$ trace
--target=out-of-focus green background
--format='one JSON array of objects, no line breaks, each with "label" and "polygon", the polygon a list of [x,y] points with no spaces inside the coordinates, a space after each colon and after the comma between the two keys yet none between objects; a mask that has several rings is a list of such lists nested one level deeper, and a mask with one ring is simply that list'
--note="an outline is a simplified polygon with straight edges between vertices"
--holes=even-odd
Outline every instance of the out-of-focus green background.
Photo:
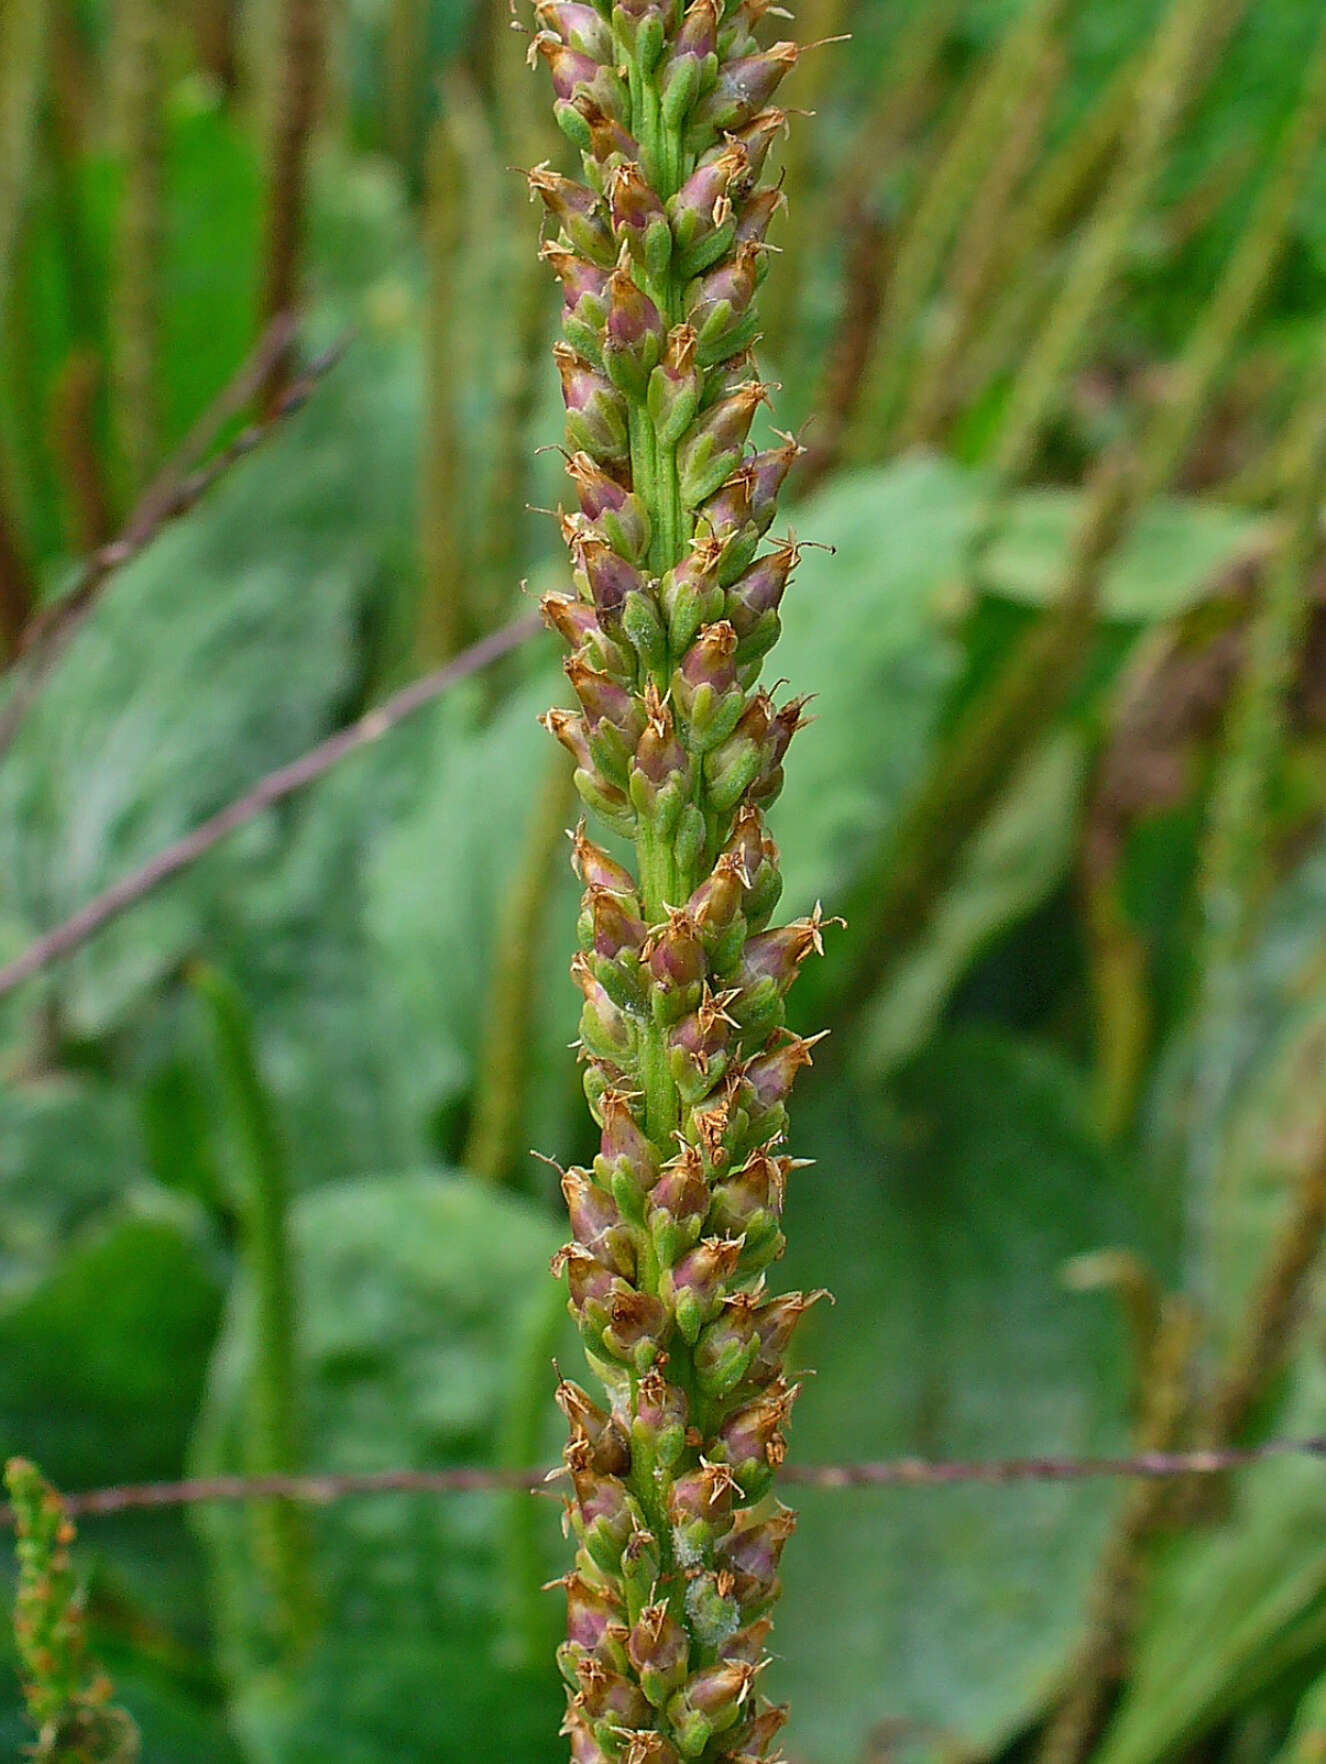
[{"label": "out-of-focus green background", "polygon": [[[1326,1430],[1315,1264],[1326,1182],[1326,682],[1315,537],[1326,382],[1326,46],[1313,0],[802,0],[797,34],[853,38],[807,56],[783,95],[794,117],[761,355],[779,415],[809,446],[786,515],[809,550],[788,601],[777,671],[818,699],[775,815],[791,913],[821,900],[851,926],[798,992],[798,1025],[834,1028],[798,1111],[786,1276],[837,1294],[807,1328],[795,1460],[1071,1454],[1237,1441]],[[0,765],[0,963],[275,767],[528,604],[519,591],[558,579],[559,459],[552,284],[517,166],[571,159],[500,0],[0,0],[0,656],[0,715],[43,674]],[[570,1162],[588,1146],[575,1064],[568,783],[535,715],[564,688],[546,637],[285,802],[0,1005],[0,1455],[22,1450],[67,1489],[219,1471],[551,1463],[559,1447],[549,1362],[579,1364],[548,1258],[560,1241],[555,1179],[527,1148]],[[768,1685],[790,1701],[793,1763],[1304,1764],[1326,1752],[1326,1469],[1284,1458],[1165,1507],[1118,1483],[804,1494]],[[539,1764],[558,1758],[557,1597],[537,1590],[565,1561],[553,1500],[478,1495],[359,1498],[305,1513],[219,1507],[86,1522],[79,1547],[95,1642],[155,1764]],[[274,253],[286,251],[306,298],[304,357],[353,332],[306,404],[105,587],[53,662],[31,633],[254,349]],[[308,62],[300,21],[328,39],[297,236],[273,242],[274,145]],[[258,1249],[289,1191],[293,1331]],[[1120,473],[1127,484],[1116,545],[1081,546]],[[24,1743],[16,1680],[4,1655],[0,1747]]]}]

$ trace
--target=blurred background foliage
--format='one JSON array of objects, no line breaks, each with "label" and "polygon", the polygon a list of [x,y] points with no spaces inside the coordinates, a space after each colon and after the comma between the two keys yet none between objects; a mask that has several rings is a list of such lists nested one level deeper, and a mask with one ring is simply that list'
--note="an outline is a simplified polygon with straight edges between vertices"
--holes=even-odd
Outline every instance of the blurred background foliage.
[{"label": "blurred background foliage", "polygon": [[[791,516],[806,552],[778,666],[817,702],[776,815],[791,911],[821,900],[851,927],[798,994],[801,1027],[832,1026],[792,1149],[816,1160],[789,1200],[789,1275],[838,1296],[814,1324],[793,1450],[805,1462],[1211,1445],[1326,1429],[1316,1258],[1326,1214],[1326,627],[1318,537],[1326,461],[1326,57],[1319,6],[1280,0],[802,0],[797,34],[853,38],[806,58],[786,92],[794,121],[762,353],[783,421],[806,441]],[[549,356],[556,304],[517,167],[566,156],[499,0],[4,0],[0,10],[0,655],[0,964],[259,778],[516,613],[558,571],[559,409]],[[68,1489],[197,1472],[526,1464],[556,1455],[549,1361],[578,1362],[546,1260],[559,1241],[555,1178],[526,1148],[569,1162],[587,1149],[575,1064],[568,781],[533,718],[560,689],[550,645],[537,640],[247,828],[0,1005],[0,1455],[22,1450]],[[1279,1460],[1213,1489],[1095,1485],[806,1494],[777,1639],[794,1763],[1301,1764],[1326,1756],[1326,1487],[1318,1464]],[[145,1514],[87,1524],[80,1549],[94,1640],[154,1762],[264,1764],[558,1758],[554,1601],[536,1590],[562,1563],[553,1502],[479,1494]],[[272,414],[262,445],[61,623],[73,586],[267,333],[269,348],[213,425],[222,445],[251,409]],[[295,362],[266,327],[298,296],[303,356],[353,334],[302,409],[278,415]],[[0,1744],[23,1743],[16,1681],[6,1662]]]}]

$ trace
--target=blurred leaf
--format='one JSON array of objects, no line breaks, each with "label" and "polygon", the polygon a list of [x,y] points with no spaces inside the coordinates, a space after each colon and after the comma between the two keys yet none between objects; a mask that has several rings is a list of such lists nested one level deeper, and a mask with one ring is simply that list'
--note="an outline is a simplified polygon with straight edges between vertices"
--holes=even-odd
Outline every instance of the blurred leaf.
[{"label": "blurred leaf", "polygon": [[1212,1215],[1203,1224],[1211,1235],[1217,1314],[1212,1321],[1218,1345],[1243,1311],[1271,1241],[1285,1219],[1301,1177],[1326,1143],[1326,1099],[1319,1079],[1326,1050],[1326,845],[1318,845],[1283,884],[1268,907],[1262,933],[1236,980],[1239,994],[1224,1053],[1227,1063],[1217,1092],[1196,1092],[1195,1049],[1190,1025],[1181,1025],[1160,1065],[1149,1110],[1148,1158],[1159,1190],[1181,1198],[1186,1190],[1195,1124],[1212,1148]]},{"label": "blurred leaf", "polygon": [[[1106,571],[1103,586],[1104,616],[1122,621],[1151,622],[1173,617],[1206,599],[1217,576],[1253,548],[1266,532],[1266,522],[1211,501],[1161,499],[1145,510]],[[1039,607],[1050,603],[1062,585],[1064,566],[1085,505],[1082,492],[1048,488],[1023,493],[1010,502],[1003,524],[982,565],[983,580],[990,589],[1020,603]]]},{"label": "blurred leaf", "polygon": [[1296,1715],[1292,1732],[1283,1750],[1276,1754],[1275,1764],[1319,1764],[1323,1753],[1323,1743],[1326,1739],[1326,1676],[1316,1681],[1301,1700]]},{"label": "blurred leaf", "polygon": [[[530,1610],[537,1585],[560,1559],[553,1503],[483,1494],[439,1498],[392,1495],[352,1499],[316,1511],[312,1523],[324,1626],[309,1658],[283,1670],[268,1639],[261,1591],[251,1571],[245,1518],[238,1509],[199,1510],[195,1517],[211,1557],[224,1667],[231,1682],[234,1726],[254,1764],[374,1764],[385,1755],[406,1764],[442,1755],[557,1759],[560,1697],[551,1660],[560,1613],[553,1598]],[[303,1197],[291,1217],[300,1265],[300,1348],[309,1462],[323,1472],[496,1463],[501,1455],[552,1459],[557,1448],[549,1363],[564,1327],[561,1293],[546,1271],[557,1233],[534,1209],[481,1188],[471,1177],[421,1174],[347,1182]],[[250,1293],[239,1288],[218,1352],[194,1457],[202,1473],[240,1467],[254,1352]],[[508,1560],[535,1523],[527,1555]]]},{"label": "blurred leaf", "polygon": [[1081,738],[1066,732],[1052,738],[1026,762],[985,826],[978,833],[922,939],[890,978],[884,993],[863,1023],[852,1055],[861,1071],[883,1078],[920,1048],[935,1031],[948,998],[969,967],[999,933],[1032,911],[1059,884],[1071,863],[1076,845],[1078,813],[1086,767]]},{"label": "blurred leaf", "polygon": [[[1286,1458],[1245,1473],[1232,1485],[1230,1513],[1221,1522],[1172,1541],[1155,1574],[1130,1686],[1101,1755],[1101,1764],[1161,1764],[1242,1704],[1326,1647],[1326,1537],[1320,1465]],[[1226,1343],[1244,1311],[1269,1248],[1289,1215],[1297,1186],[1326,1143],[1326,1103],[1320,1081],[1326,1038],[1326,849],[1317,848],[1281,887],[1241,979],[1242,999],[1231,1026],[1229,1062],[1220,1095],[1204,1104],[1215,1173],[1209,1228],[1214,1249],[1217,1347]],[[1191,1043],[1181,1036],[1169,1055],[1155,1094],[1153,1155],[1158,1191],[1184,1192],[1193,1106]],[[1318,1435],[1326,1425],[1326,1375],[1319,1348],[1320,1302],[1316,1302],[1287,1386],[1259,1421],[1271,1435]]]},{"label": "blurred leaf", "polygon": [[[392,996],[399,1078],[418,1117],[428,1118],[469,1091],[483,1028],[496,929],[504,895],[519,865],[537,792],[551,758],[552,744],[535,719],[560,694],[557,677],[541,670],[483,727],[475,728],[473,707],[460,699],[443,706],[429,728],[429,759],[417,803],[374,847],[367,872],[367,920],[375,961]],[[568,861],[555,879],[557,897],[545,943],[535,1025],[529,1143],[556,1149],[580,1117],[569,1045],[577,1034],[577,997],[564,972],[573,946],[576,892]]]},{"label": "blurred leaf", "polygon": [[130,1091],[62,1075],[0,1084],[0,1303],[9,1301],[18,1290],[44,1276],[71,1234],[110,1204],[144,1173],[144,1155]]},{"label": "blurred leaf", "polygon": [[412,809],[421,787],[413,752],[423,731],[413,731],[345,765],[319,785],[302,806],[301,820],[285,845],[254,871],[250,885],[227,900],[213,938],[218,958],[244,977],[245,992],[252,1000],[264,1074],[277,1100],[296,1185],[323,1183],[356,1174],[379,1158],[403,1166],[426,1155],[425,1119],[410,1107],[412,1057],[393,1040],[398,1018],[392,974],[381,966],[366,924],[367,878],[376,839]]},{"label": "blurred leaf", "polygon": [[[1106,1303],[1065,1293],[1057,1277],[1067,1257],[1133,1236],[1121,1172],[1093,1136],[1082,1079],[1058,1056],[995,1034],[966,1032],[946,1038],[903,1077],[894,1114],[845,1094],[839,1075],[799,1111],[793,1149],[819,1160],[797,1183],[789,1211],[789,1282],[830,1286],[838,1308],[817,1313],[806,1352],[819,1371],[799,1403],[792,1445],[799,1460],[837,1462],[893,1456],[984,1457],[1119,1450],[1126,1437],[1122,1330]],[[800,1531],[787,1552],[772,1690],[792,1701],[791,1750],[823,1764],[857,1764],[867,1732],[886,1723],[913,1742],[908,1759],[944,1760],[994,1752],[1040,1709],[1073,1642],[1112,1500],[1096,1486],[1039,1486],[804,1493]]]},{"label": "blurred leaf", "polygon": [[796,528],[805,538],[836,547],[836,556],[808,549],[783,607],[784,634],[775,663],[797,692],[814,693],[814,724],[800,737],[772,822],[783,849],[784,911],[793,913],[840,896],[864,856],[871,851],[926,763],[944,697],[961,664],[949,599],[978,500],[976,480],[949,464],[930,458],[910,458],[884,469],[847,475],[792,512]]},{"label": "blurred leaf", "polygon": [[107,1481],[141,1480],[177,1474],[220,1307],[219,1280],[206,1252],[181,1222],[181,1212],[167,1197],[143,1191],[141,1216],[128,1215],[100,1226],[70,1249],[42,1285],[0,1308],[0,1452],[21,1451],[37,1460],[60,1487],[75,1489]]},{"label": "blurred leaf", "polygon": [[[417,397],[415,343],[411,334],[394,339],[366,337],[261,456],[237,469],[200,508],[113,580],[25,723],[0,779],[0,923],[17,948],[20,923],[34,931],[58,920],[326,731],[354,682],[357,623],[399,534],[410,526]],[[244,844],[234,845],[111,928],[61,970],[58,983],[66,1030],[83,1035],[103,1034],[190,946],[212,898],[242,867]]]},{"label": "blurred leaf", "polygon": [[[145,1185],[135,1192],[135,1209],[98,1223],[78,1238],[39,1285],[0,1304],[0,1458],[17,1451],[32,1455],[67,1490],[179,1476],[221,1308],[220,1275],[188,1212]],[[121,1647],[131,1638],[139,1656],[125,1675],[125,1693],[145,1736],[144,1757],[223,1764],[233,1756],[208,1707],[204,1612],[198,1601],[199,1564],[179,1512],[136,1514],[89,1524],[79,1550],[90,1569],[97,1636]],[[107,1628],[108,1600],[117,1619]]]},{"label": "blurred leaf", "polygon": [[164,157],[169,182],[162,306],[164,330],[160,383],[165,396],[167,448],[177,445],[252,348],[254,315],[257,310],[261,230],[261,178],[253,133],[216,91],[196,80],[185,80],[172,92]]},{"label": "blurred leaf", "polygon": [[[1095,1758],[1099,1764],[1168,1764],[1221,1719],[1326,1651],[1326,1506],[1322,1499],[1322,1465],[1310,1459],[1283,1459],[1244,1471],[1232,1486],[1230,1511],[1218,1525],[1173,1541],[1153,1576],[1147,1621],[1139,1637],[1125,1698]],[[1326,1374],[1315,1354],[1302,1357],[1290,1399],[1277,1417],[1276,1428],[1294,1436],[1319,1434],[1326,1419]]]}]

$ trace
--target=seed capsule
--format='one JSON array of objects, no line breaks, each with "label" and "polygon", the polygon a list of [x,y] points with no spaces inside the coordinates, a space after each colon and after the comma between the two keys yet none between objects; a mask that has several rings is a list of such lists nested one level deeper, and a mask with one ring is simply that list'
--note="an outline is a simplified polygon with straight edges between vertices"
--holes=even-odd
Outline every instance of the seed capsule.
[{"label": "seed capsule", "polygon": [[572,49],[598,63],[607,63],[613,59],[611,27],[594,6],[567,0],[536,0],[535,11],[539,24],[544,30],[555,33]]},{"label": "seed capsule", "polygon": [[574,1703],[569,1710],[559,1731],[569,1740],[571,1764],[614,1764],[609,1754],[603,1750],[581,1708]]},{"label": "seed capsule", "polygon": [[778,1569],[783,1550],[796,1525],[795,1515],[781,1506],[769,1519],[740,1522],[723,1541],[718,1554],[719,1564],[733,1576],[735,1596],[743,1609],[758,1611],[772,1602],[778,1590]]},{"label": "seed capsule", "polygon": [[722,133],[740,130],[761,112],[800,58],[800,49],[794,42],[782,41],[757,54],[728,60],[720,67],[714,91],[696,108],[693,129]]},{"label": "seed capsule", "polygon": [[742,143],[733,140],[714,158],[700,165],[668,204],[668,214],[683,276],[697,276],[729,251],[737,232],[736,202],[750,182],[750,159]]},{"label": "seed capsule", "polygon": [[600,267],[611,270],[616,258],[616,246],[606,205],[594,192],[568,179],[545,163],[526,173],[532,197],[540,198],[576,252]]},{"label": "seed capsule", "polygon": [[758,1670],[742,1662],[722,1662],[695,1674],[669,1702],[667,1713],[684,1756],[698,1759],[715,1736],[726,1732],[738,1723]]},{"label": "seed capsule", "polygon": [[600,466],[588,453],[581,451],[570,456],[566,470],[575,485],[582,513],[620,556],[636,564],[642,563],[648,553],[652,530],[648,511],[641,499]]},{"label": "seed capsule", "polygon": [[641,1688],[651,1704],[661,1708],[686,1679],[689,1666],[689,1640],[684,1629],[673,1617],[667,1603],[656,1603],[646,1607],[631,1630],[627,1643],[628,1658],[640,1677]]},{"label": "seed capsule", "polygon": [[798,548],[790,540],[777,550],[757,560],[728,591],[725,605],[726,615],[742,641],[750,640],[778,610],[791,576],[799,560]]},{"label": "seed capsule", "polygon": [[643,1451],[666,1471],[671,1469],[680,1459],[684,1450],[688,1416],[688,1405],[685,1393],[677,1387],[669,1384],[660,1370],[654,1367],[642,1379],[638,1388],[635,1419],[632,1428],[633,1439]]},{"label": "seed capsule", "polygon": [[696,508],[721,487],[741,463],[756,411],[768,399],[768,388],[751,381],[703,413],[690,429],[678,449],[678,467],[683,501],[689,507]]},{"label": "seed capsule", "polygon": [[664,1306],[650,1295],[622,1287],[614,1294],[610,1309],[609,1322],[603,1333],[604,1345],[614,1356],[643,1373],[654,1363],[671,1333],[671,1320]]},{"label": "seed capsule", "polygon": [[601,888],[622,896],[632,911],[638,910],[634,880],[627,871],[587,838],[583,819],[577,827],[573,836],[573,867],[577,876],[588,887]]},{"label": "seed capsule", "polygon": [[626,1433],[618,1419],[599,1408],[582,1388],[571,1381],[561,1380],[555,1392],[555,1401],[567,1420],[573,1444],[579,1444],[588,1455],[593,1469],[606,1474],[624,1475],[630,1470],[631,1456]]},{"label": "seed capsule", "polygon": [[580,1704],[586,1716],[604,1739],[624,1728],[641,1727],[650,1717],[650,1708],[640,1689],[623,1674],[608,1670],[595,1660],[587,1659],[579,1662]]},{"label": "seed capsule", "polygon": [[599,1157],[595,1163],[596,1172],[617,1192],[618,1179],[627,1181],[640,1193],[648,1192],[658,1178],[660,1167],[659,1153],[637,1121],[626,1099],[620,1092],[609,1089],[604,1092],[599,1104],[602,1123]]},{"label": "seed capsule", "polygon": [[702,1327],[716,1316],[730,1280],[741,1258],[742,1244],[741,1239],[705,1238],[664,1273],[661,1285],[662,1297],[672,1308],[680,1335],[690,1344],[694,1344]]},{"label": "seed capsule", "polygon": [[629,1278],[635,1275],[636,1261],[635,1243],[629,1228],[625,1226],[612,1198],[593,1184],[584,1171],[574,1168],[563,1173],[561,1185],[575,1239],[585,1251],[614,1272]]},{"label": "seed capsule", "polygon": [[616,166],[606,182],[612,224],[619,247],[625,248],[631,258],[654,276],[661,276],[667,268],[672,249],[672,234],[662,202],[645,179],[638,164],[627,163]]},{"label": "seed capsule", "polygon": [[559,372],[567,415],[567,436],[573,449],[587,451],[603,465],[628,465],[630,452],[627,409],[620,392],[566,343],[554,345],[554,358]]},{"label": "seed capsule", "polygon": [[665,333],[662,319],[655,304],[638,286],[628,267],[620,263],[607,285],[609,300],[603,349],[605,367],[614,384],[629,397],[638,402],[644,401],[652,372],[662,357]]}]

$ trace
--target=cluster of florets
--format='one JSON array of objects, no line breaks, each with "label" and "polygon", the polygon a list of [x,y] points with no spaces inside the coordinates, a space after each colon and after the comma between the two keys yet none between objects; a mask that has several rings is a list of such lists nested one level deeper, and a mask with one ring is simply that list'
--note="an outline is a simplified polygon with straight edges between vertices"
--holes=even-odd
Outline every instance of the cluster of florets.
[{"label": "cluster of florets", "polygon": [[623,0],[585,5],[539,0],[530,57],[549,66],[562,128],[584,157],[583,185],[541,166],[528,175],[554,226],[543,253],[564,288],[564,340],[555,350],[567,413],[567,466],[579,506],[562,517],[576,592],[545,597],[544,616],[565,640],[577,710],[551,710],[545,723],[574,757],[577,789],[602,823],[635,844],[639,879],[578,829],[574,860],[585,889],[575,964],[587,1093],[602,1139],[592,1167],[562,1173],[573,1238],[556,1260],[609,1409],[565,1381],[557,1394],[570,1423],[568,1520],[580,1542],[561,1663],[571,1692],[566,1730],[577,1764],[766,1758],[784,1717],[756,1693],[790,1515],[771,1495],[795,1388],[782,1374],[792,1330],[819,1294],[770,1295],[765,1273],[785,1247],[780,1220],[792,1159],[782,1153],[788,1095],[814,1044],[785,1030],[785,996],[803,962],[822,947],[820,913],[770,929],[782,882],[763,813],[781,788],[784,753],[804,718],[804,700],[779,705],[758,684],[799,550],[793,538],[765,549],[781,488],[800,450],[795,440],[751,452],[751,425],[770,392],[754,371],[755,297],[767,265],[765,235],[782,196],[759,178],[786,118],[768,102],[799,53],[788,43],[761,50],[753,34],[768,0]]}]

